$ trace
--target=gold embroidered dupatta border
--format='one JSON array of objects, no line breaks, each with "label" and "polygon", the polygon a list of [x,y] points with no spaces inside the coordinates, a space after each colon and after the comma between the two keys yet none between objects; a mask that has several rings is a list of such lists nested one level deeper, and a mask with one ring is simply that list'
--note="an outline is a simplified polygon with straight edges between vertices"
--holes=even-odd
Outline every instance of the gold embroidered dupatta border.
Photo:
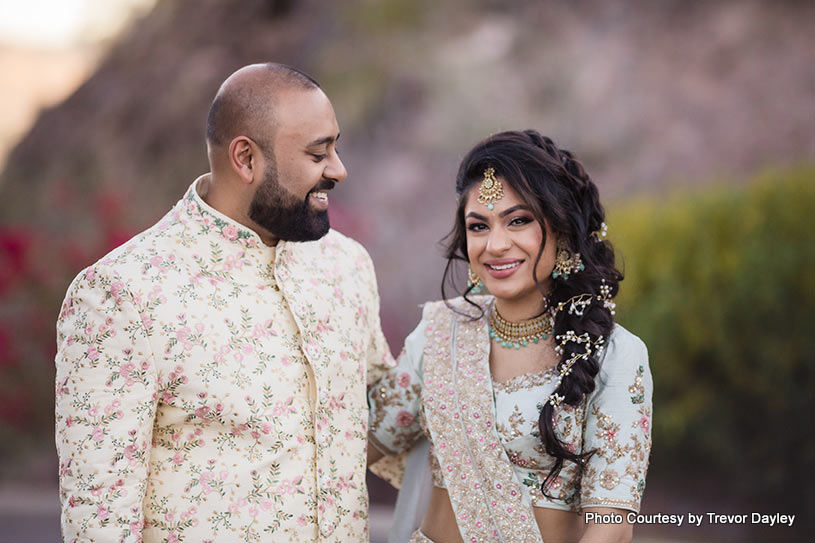
[{"label": "gold embroidered dupatta border", "polygon": [[451,312],[442,302],[437,302],[424,314],[428,320],[425,345],[423,403],[427,425],[448,491],[461,536],[465,542],[540,543],[542,539],[530,504],[524,503],[520,486],[511,463],[501,443],[495,427],[495,412],[489,362],[489,339],[485,318],[471,320]]}]

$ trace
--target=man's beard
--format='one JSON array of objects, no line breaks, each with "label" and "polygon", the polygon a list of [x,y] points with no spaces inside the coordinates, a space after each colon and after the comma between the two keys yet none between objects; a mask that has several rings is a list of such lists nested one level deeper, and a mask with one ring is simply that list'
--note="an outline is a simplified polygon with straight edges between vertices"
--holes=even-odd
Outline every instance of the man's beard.
[{"label": "man's beard", "polygon": [[273,163],[267,171],[250,204],[249,215],[250,219],[268,231],[275,237],[281,240],[294,241],[311,241],[319,239],[325,235],[330,229],[328,214],[326,210],[318,211],[311,209],[308,200],[312,191],[332,189],[335,183],[330,180],[323,180],[301,201],[279,183],[278,175],[275,167]]}]

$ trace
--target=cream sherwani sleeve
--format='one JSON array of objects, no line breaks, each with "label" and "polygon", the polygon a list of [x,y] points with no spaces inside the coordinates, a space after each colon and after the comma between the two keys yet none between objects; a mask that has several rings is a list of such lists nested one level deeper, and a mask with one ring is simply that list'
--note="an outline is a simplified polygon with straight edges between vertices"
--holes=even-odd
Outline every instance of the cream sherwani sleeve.
[{"label": "cream sherwani sleeve", "polygon": [[123,282],[100,267],[91,267],[80,274],[71,285],[63,305],[57,325],[58,353],[56,359],[56,443],[60,463],[59,471],[63,537],[65,541],[140,541],[144,519],[142,503],[146,490],[151,437],[156,405],[157,381],[152,351],[139,313]]},{"label": "cream sherwani sleeve", "polygon": [[369,387],[380,379],[384,372],[395,366],[395,362],[382,330],[380,316],[380,298],[373,263],[368,253],[360,245],[360,253],[357,264],[361,272],[367,276],[367,283],[371,300],[370,335],[365,357],[367,365],[366,383]]}]

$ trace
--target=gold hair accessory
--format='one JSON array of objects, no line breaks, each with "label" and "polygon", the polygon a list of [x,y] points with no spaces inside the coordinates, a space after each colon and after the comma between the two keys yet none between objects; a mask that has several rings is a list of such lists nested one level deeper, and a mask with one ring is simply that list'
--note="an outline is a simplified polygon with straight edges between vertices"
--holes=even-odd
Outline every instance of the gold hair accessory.
[{"label": "gold hair accessory", "polygon": [[568,376],[572,371],[575,364],[580,360],[588,360],[591,355],[600,355],[604,348],[605,339],[601,336],[594,340],[588,332],[578,335],[572,330],[568,330],[565,334],[555,336],[556,345],[555,350],[558,354],[562,354],[567,343],[574,343],[576,346],[585,345],[585,352],[576,351],[569,358],[557,365],[558,371],[554,391],[543,405],[547,403],[552,405],[553,408],[559,406],[565,399],[565,395],[561,395],[557,393],[564,378]]},{"label": "gold hair accessory", "polygon": [[601,241],[607,237],[608,231],[608,227],[606,223],[602,221],[600,229],[596,230],[589,235],[594,238],[598,241]]},{"label": "gold hair accessory", "polygon": [[608,309],[611,315],[615,315],[616,304],[611,297],[611,288],[602,279],[602,284],[600,289],[601,293],[597,295],[585,293],[574,296],[565,301],[558,304],[551,310],[556,314],[566,309],[568,314],[582,317],[586,309],[594,302],[602,302],[603,306]]},{"label": "gold hair accessory", "polygon": [[494,208],[494,203],[504,197],[502,185],[496,178],[494,168],[488,167],[484,172],[482,181],[479,187],[479,195],[477,201],[485,205],[491,210]]},{"label": "gold hair accessory", "polygon": [[515,322],[508,321],[499,314],[497,309],[493,303],[489,318],[489,335],[499,343],[502,347],[519,349],[531,343],[537,343],[541,340],[546,340],[553,331],[553,314],[549,311],[531,319]]}]

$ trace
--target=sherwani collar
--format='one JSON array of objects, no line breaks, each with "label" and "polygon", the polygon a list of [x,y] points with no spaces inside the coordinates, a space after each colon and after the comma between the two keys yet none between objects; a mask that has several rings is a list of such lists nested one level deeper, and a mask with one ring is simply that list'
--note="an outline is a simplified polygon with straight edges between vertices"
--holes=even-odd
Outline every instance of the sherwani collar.
[{"label": "sherwani collar", "polygon": [[176,210],[176,217],[185,223],[194,225],[209,241],[210,257],[214,252],[222,253],[224,258],[239,259],[236,263],[239,267],[250,265],[262,274],[271,278],[274,274],[275,261],[278,261],[290,251],[290,245],[298,245],[281,239],[274,247],[264,244],[257,232],[212,207],[204,201],[210,176],[209,172],[198,177],[187,190]]}]

